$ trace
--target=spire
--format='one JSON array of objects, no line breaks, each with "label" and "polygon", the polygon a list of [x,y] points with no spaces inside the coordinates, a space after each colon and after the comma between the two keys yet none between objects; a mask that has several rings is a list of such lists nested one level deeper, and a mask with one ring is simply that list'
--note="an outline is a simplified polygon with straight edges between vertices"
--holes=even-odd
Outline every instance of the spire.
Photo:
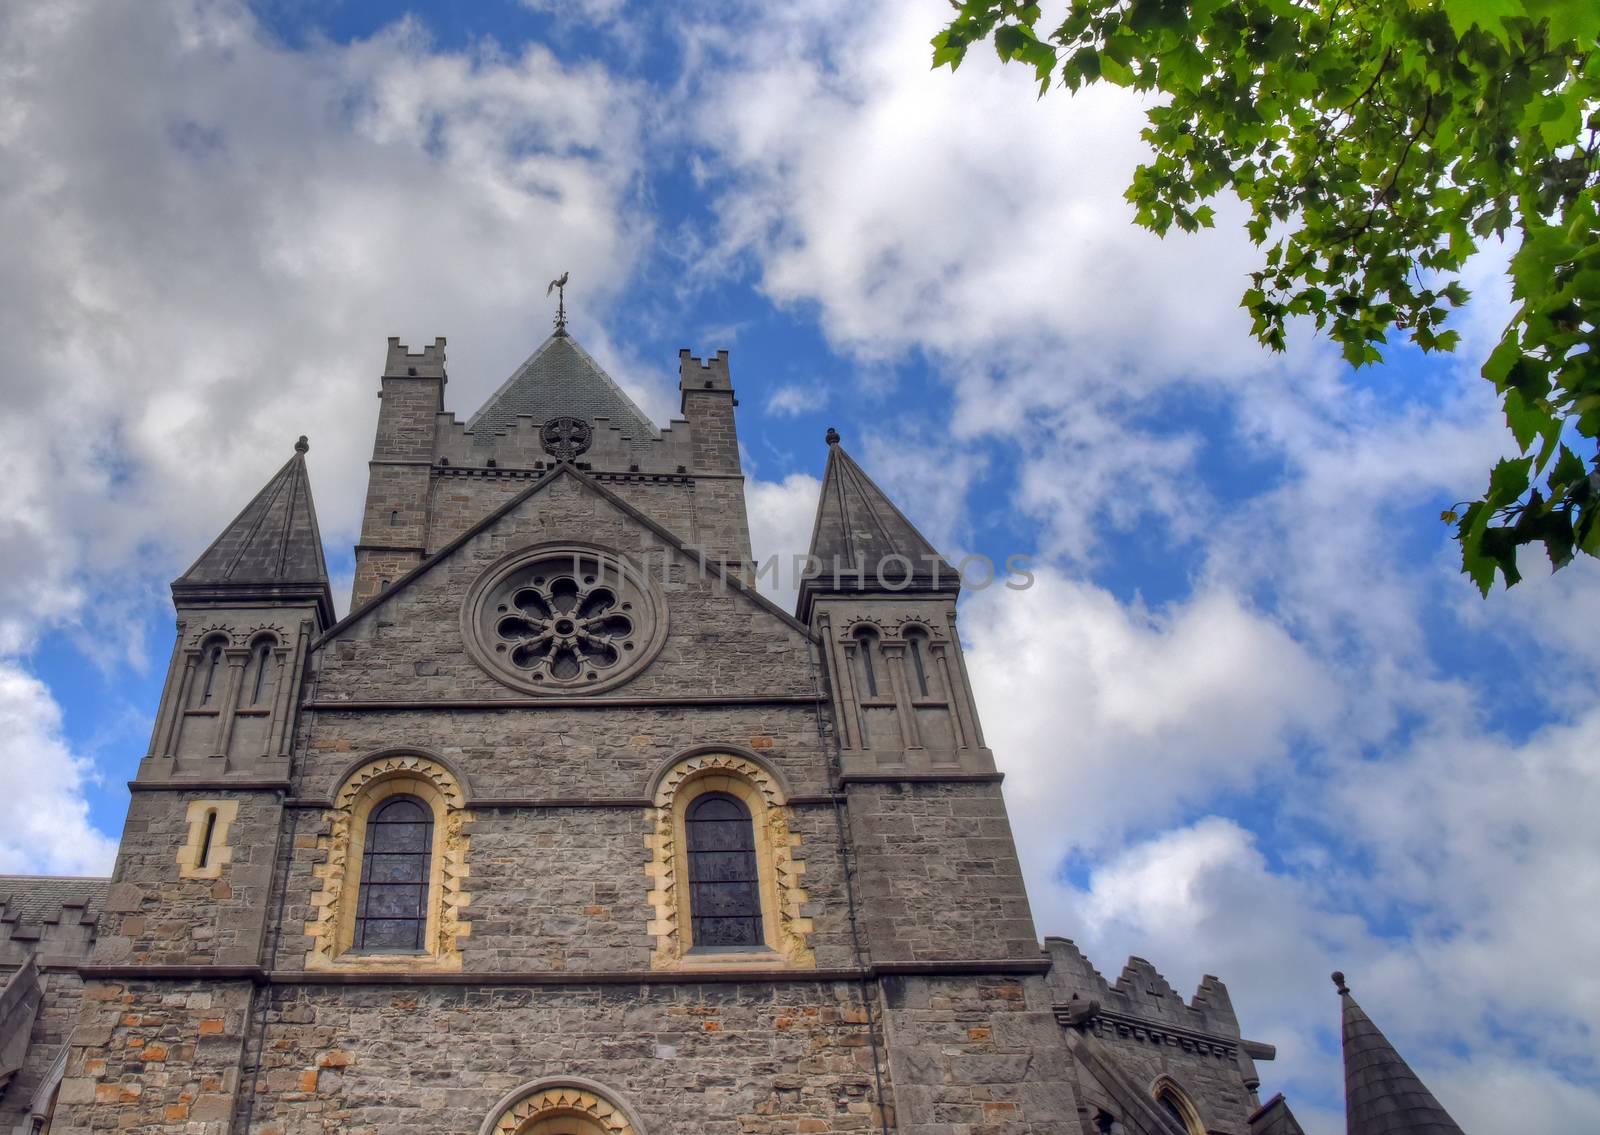
[{"label": "spire", "polygon": [[1463,1135],[1459,1127],[1356,1002],[1340,971],[1331,975],[1342,1000],[1342,1032],[1346,1082],[1347,1128],[1349,1135]]},{"label": "spire", "polygon": [[648,417],[565,329],[558,329],[536,350],[469,420],[467,427],[477,446],[493,446],[498,433],[515,428],[518,416],[529,415],[537,426],[555,417],[572,417],[591,423],[601,416],[637,443],[656,438],[657,430]]},{"label": "spire", "polygon": [[956,591],[959,587],[959,575],[842,447],[838,431],[830,427],[826,436],[829,452],[809,554],[821,562],[815,577],[801,580],[798,617],[808,622],[811,605],[818,593],[848,591]]},{"label": "spire", "polygon": [[328,575],[305,463],[308,441],[301,436],[290,459],[173,586],[174,599],[224,601],[235,599],[308,599],[317,603],[326,627],[334,621]]}]

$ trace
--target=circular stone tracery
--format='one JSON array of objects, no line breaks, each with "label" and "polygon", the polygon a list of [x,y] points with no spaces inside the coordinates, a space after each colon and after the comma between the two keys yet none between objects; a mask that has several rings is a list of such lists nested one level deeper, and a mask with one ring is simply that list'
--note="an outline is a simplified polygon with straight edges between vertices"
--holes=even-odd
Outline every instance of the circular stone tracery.
[{"label": "circular stone tracery", "polygon": [[469,594],[463,616],[468,642],[477,661],[502,681],[531,693],[596,692],[620,684],[653,658],[665,636],[665,609],[657,590],[650,581],[617,556],[591,548],[533,548],[501,561],[481,577]]}]

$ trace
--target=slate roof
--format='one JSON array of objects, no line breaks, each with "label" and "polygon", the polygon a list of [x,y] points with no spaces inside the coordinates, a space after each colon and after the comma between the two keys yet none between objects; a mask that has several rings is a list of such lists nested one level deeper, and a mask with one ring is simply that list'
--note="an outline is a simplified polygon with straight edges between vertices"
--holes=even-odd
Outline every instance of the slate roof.
[{"label": "slate roof", "polygon": [[602,416],[637,444],[657,438],[657,427],[602,368],[569,334],[560,330],[548,337],[471,418],[465,428],[474,435],[474,446],[493,447],[498,433],[514,429],[519,415],[530,415],[536,425],[557,416],[571,416],[591,422]]},{"label": "slate roof", "polygon": [[[799,600],[799,619],[808,621],[810,604],[819,592],[842,590],[883,590],[879,578],[895,589],[916,591],[957,588],[959,575],[840,445],[837,431],[828,431],[829,456],[824,475],[809,553],[822,562],[821,577],[802,581]],[[909,575],[904,560],[886,561],[895,556],[905,557],[912,565]],[[835,564],[843,587],[834,587]]]},{"label": "slate roof", "polygon": [[0,903],[5,920],[32,926],[59,920],[64,903],[85,903],[84,917],[88,919],[102,910],[110,883],[109,878],[87,877],[0,875]]},{"label": "slate roof", "polygon": [[1342,1001],[1342,1030],[1346,1085],[1347,1127],[1349,1135],[1462,1135],[1462,1131],[1354,999],[1339,972],[1332,975]]},{"label": "slate roof", "polygon": [[204,594],[221,598],[234,591],[243,594],[304,595],[326,603],[324,626],[333,623],[331,589],[305,462],[306,442],[302,436],[294,454],[191,567],[173,585],[174,593]]}]

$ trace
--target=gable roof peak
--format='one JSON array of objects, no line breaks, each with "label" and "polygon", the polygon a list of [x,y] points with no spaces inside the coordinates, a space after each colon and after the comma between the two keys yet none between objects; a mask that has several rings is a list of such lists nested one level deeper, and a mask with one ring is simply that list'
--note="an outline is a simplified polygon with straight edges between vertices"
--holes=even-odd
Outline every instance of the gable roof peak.
[{"label": "gable roof peak", "polygon": [[1331,975],[1342,1002],[1342,1038],[1346,1085],[1347,1128],[1349,1135],[1464,1135],[1456,1123],[1354,999],[1341,971]]},{"label": "gable roof peak", "polygon": [[531,416],[538,424],[564,415],[590,421],[602,417],[637,445],[658,437],[657,426],[564,327],[550,334],[470,418],[466,426],[475,446],[492,447],[500,434],[515,428],[519,416]]},{"label": "gable roof peak", "polygon": [[309,444],[302,434],[291,457],[172,586],[174,599],[285,598],[313,599],[320,608],[325,626],[333,622],[333,608],[326,564],[305,459]]}]

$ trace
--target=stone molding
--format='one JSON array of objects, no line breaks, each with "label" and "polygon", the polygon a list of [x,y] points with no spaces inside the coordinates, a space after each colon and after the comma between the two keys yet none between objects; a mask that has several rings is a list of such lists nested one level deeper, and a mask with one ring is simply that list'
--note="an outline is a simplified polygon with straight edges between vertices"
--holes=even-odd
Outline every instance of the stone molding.
[{"label": "stone molding", "polygon": [[579,1118],[604,1135],[645,1135],[644,1130],[631,1111],[613,1101],[607,1089],[589,1080],[578,1078],[543,1079],[520,1087],[502,1100],[479,1131],[479,1135],[537,1135],[544,1120]]},{"label": "stone molding", "polygon": [[[216,800],[201,800],[190,801],[186,814],[188,829],[187,842],[177,851],[176,860],[181,878],[214,880],[220,878],[223,868],[232,860],[233,850],[227,841],[232,824],[237,818],[239,803],[238,799]],[[205,847],[206,861],[203,865],[199,863],[203,845],[207,844],[207,829],[210,816],[216,817],[209,834],[209,846]]]},{"label": "stone molding", "polygon": [[[718,746],[678,758],[653,781],[654,832],[645,839],[651,858],[645,870],[651,882],[650,901],[655,914],[648,931],[656,942],[651,964],[656,969],[783,968],[815,969],[817,959],[808,941],[814,925],[804,909],[810,898],[801,881],[806,864],[794,854],[802,839],[790,829],[785,790],[777,776],[756,758]],[[688,869],[683,818],[690,800],[707,791],[726,791],[741,798],[750,810],[755,836],[766,952],[693,955],[689,929],[690,913],[688,888],[679,882]]]},{"label": "stone molding", "polygon": [[[314,916],[305,923],[305,932],[313,940],[305,960],[306,970],[355,969],[382,973],[422,970],[461,970],[462,960],[460,942],[472,929],[460,916],[472,897],[465,887],[470,839],[465,827],[472,820],[462,788],[451,771],[438,761],[416,754],[397,753],[365,761],[343,783],[325,817],[330,831],[316,841],[325,858],[313,869],[322,889],[310,895]],[[350,954],[362,858],[365,817],[378,801],[397,792],[413,792],[434,810],[434,843],[430,872],[427,949],[423,954]]]},{"label": "stone molding", "polygon": [[519,698],[515,697],[450,700],[431,699],[382,701],[334,700],[306,701],[300,708],[320,712],[341,712],[503,710],[525,708],[554,709],[591,709],[761,706],[772,705],[812,705],[827,702],[826,695],[814,693],[748,695],[615,696]]}]

